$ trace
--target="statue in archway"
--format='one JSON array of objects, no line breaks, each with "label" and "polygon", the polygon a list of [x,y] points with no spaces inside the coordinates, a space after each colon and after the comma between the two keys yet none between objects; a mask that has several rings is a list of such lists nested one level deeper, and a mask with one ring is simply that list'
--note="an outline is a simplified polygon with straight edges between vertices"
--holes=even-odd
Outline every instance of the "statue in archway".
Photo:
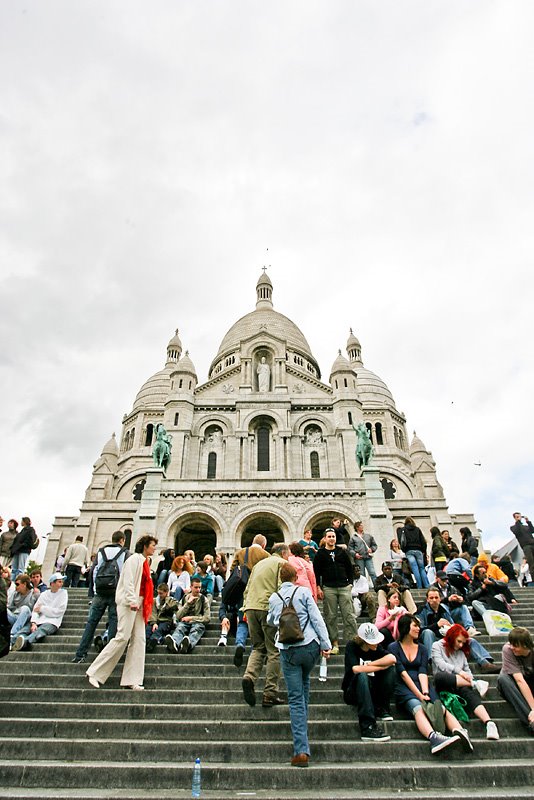
[{"label": "statue in archway", "polygon": [[352,422],[352,426],[355,431],[357,436],[356,455],[356,460],[360,469],[365,466],[368,466],[373,455],[374,451],[369,432],[366,426],[362,421],[356,426]]},{"label": "statue in archway", "polygon": [[270,368],[266,361],[266,358],[263,356],[257,368],[258,384],[258,392],[270,392]]},{"label": "statue in archway", "polygon": [[156,432],[156,436],[152,452],[153,459],[155,466],[163,469],[166,471],[170,463],[172,446],[172,436],[168,434],[164,426],[161,423],[157,425]]}]

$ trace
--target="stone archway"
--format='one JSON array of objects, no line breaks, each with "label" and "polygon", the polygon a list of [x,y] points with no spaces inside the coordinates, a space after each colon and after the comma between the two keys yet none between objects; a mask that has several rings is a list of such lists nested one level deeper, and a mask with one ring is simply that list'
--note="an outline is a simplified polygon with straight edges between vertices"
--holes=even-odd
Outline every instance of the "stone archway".
[{"label": "stone archway", "polygon": [[173,526],[172,533],[176,555],[183,554],[185,550],[190,549],[194,551],[196,560],[199,561],[207,554],[215,555],[216,551],[218,535],[220,532],[216,523],[206,514],[189,514],[176,520]]},{"label": "stone archway", "polygon": [[246,519],[241,522],[236,531],[236,538],[239,543],[239,547],[246,547],[251,545],[253,539],[257,534],[261,534],[265,536],[267,540],[266,549],[270,552],[272,545],[286,540],[287,527],[283,520],[274,514],[269,512],[263,512],[259,511],[249,515]]},{"label": "stone archway", "polygon": [[312,538],[318,545],[323,536],[325,529],[332,526],[332,519],[337,516],[341,518],[342,520],[346,518],[346,514],[342,512],[330,511],[321,511],[312,517],[306,525],[305,530],[312,529]]}]

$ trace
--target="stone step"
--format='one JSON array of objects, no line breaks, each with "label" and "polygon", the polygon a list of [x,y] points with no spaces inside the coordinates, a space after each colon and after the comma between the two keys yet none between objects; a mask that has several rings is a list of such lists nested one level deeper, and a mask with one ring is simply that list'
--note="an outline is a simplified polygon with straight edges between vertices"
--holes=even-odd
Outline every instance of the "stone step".
[{"label": "stone step", "polygon": [[[81,719],[56,718],[42,719],[33,715],[23,719],[17,717],[10,719],[10,736],[22,741],[31,729],[32,738],[69,739],[73,741],[97,739],[152,742],[159,745],[162,730],[160,719],[126,719],[122,718],[104,719],[95,718]],[[165,720],[165,741],[197,741],[199,734],[199,722],[203,722],[201,731],[222,742],[233,741],[250,743],[252,726],[254,743],[272,740],[281,741],[290,741],[290,726],[287,718],[263,719],[257,713],[255,719],[215,719],[198,714],[195,708],[195,720]],[[310,740],[315,743],[324,739],[340,741],[351,740],[351,746],[363,744],[358,741],[359,731],[354,713],[351,719],[342,719],[334,714],[326,720],[312,720],[309,725]],[[394,739],[410,740],[414,738],[414,720],[396,719],[383,725]],[[500,735],[509,738],[523,734],[521,723],[515,719],[498,720]],[[474,719],[467,726],[474,742],[485,740],[485,725]],[[534,739],[529,743],[534,747]]]},{"label": "stone step", "polygon": [[[123,759],[152,763],[161,759],[161,745],[181,754],[179,758],[192,763],[198,755],[209,764],[213,762],[259,764],[265,764],[265,749],[268,748],[270,762],[284,764],[292,755],[292,742],[289,728],[283,738],[275,740],[246,741],[233,739],[211,739],[217,733],[208,729],[202,731],[206,737],[188,738],[170,738],[165,730],[164,740],[160,729],[160,737],[150,740],[105,738],[98,734],[99,739],[89,739],[18,737],[15,749],[12,737],[0,738],[0,762],[19,761],[21,751],[31,753],[34,760],[63,760],[77,763],[98,760],[104,761],[115,748],[119,747]],[[310,740],[314,762],[352,764],[356,759],[360,764],[373,765],[383,754],[378,743],[362,743],[355,737],[332,741]],[[472,738],[475,749],[475,757],[480,761],[511,758],[520,745],[523,757],[534,759],[534,740],[523,741],[519,738],[509,736],[498,741],[477,740],[475,733]],[[393,747],[389,746],[387,754],[388,763],[402,765],[411,762],[414,758],[424,759],[429,750],[429,744],[419,736],[418,738],[395,738]],[[471,759],[457,743],[454,754],[455,759]],[[415,728],[412,722],[411,733],[416,736]]]},{"label": "stone step", "polygon": [[[340,790],[352,789],[352,797],[361,797],[361,791],[380,788],[393,787],[396,797],[398,791],[432,790],[434,798],[451,796],[446,792],[457,787],[480,786],[507,787],[501,796],[514,797],[514,786],[531,787],[534,783],[534,765],[531,757],[518,757],[512,762],[499,754],[499,742],[495,743],[491,772],[488,772],[488,761],[459,751],[452,753],[452,747],[437,757],[421,759],[410,756],[401,770],[398,765],[381,762],[396,748],[396,741],[393,748],[390,743],[369,745],[370,759],[363,770],[359,763],[346,763],[330,760],[326,763],[315,759],[307,770],[287,769],[289,755],[278,761],[271,757],[259,765],[245,761],[204,763],[202,769],[202,791],[228,792],[237,798],[241,792],[268,790],[280,797],[278,790],[301,790],[316,798],[319,791],[328,792],[332,798],[332,783]],[[0,771],[3,787],[82,789],[107,789],[114,798],[114,785],[123,789],[150,790],[152,795],[181,786],[191,789],[192,760],[176,763],[175,756],[156,763],[138,762],[129,751],[120,753],[122,761],[98,760],[77,763],[74,769],[66,764],[58,770],[58,761],[35,759],[0,760]]]},{"label": "stone step", "polygon": [[[181,694],[175,691],[167,692],[158,690],[133,693],[118,689],[106,690],[104,695],[92,690],[88,693],[77,690],[65,690],[57,689],[44,692],[40,690],[12,689],[9,694],[16,706],[10,717],[8,712],[4,717],[5,721],[18,717],[20,708],[32,717],[40,715],[48,719],[74,719],[73,711],[77,713],[78,718],[115,719],[162,719],[167,715],[170,702],[179,702]],[[248,721],[258,725],[261,721],[289,721],[288,709],[286,705],[265,709],[259,704],[253,708],[244,703],[241,692],[235,692],[236,702],[224,704],[220,703],[205,704],[206,695],[193,698],[195,710],[194,720],[212,721],[221,720]],[[356,712],[342,702],[318,702],[312,691],[309,713],[310,720],[343,721],[356,721]],[[504,719],[516,719],[512,709],[496,692],[483,700],[489,714],[498,722]],[[395,723],[403,721],[401,714],[393,707]],[[184,689],[183,694],[189,698],[189,693]]]},{"label": "stone step", "polygon": [[[217,789],[213,790],[202,788],[203,800],[233,800],[249,798],[256,800],[310,800],[310,790],[262,790],[242,791]],[[72,790],[67,788],[39,789],[12,787],[4,791],[0,785],[0,800],[49,800],[69,800],[73,797]],[[325,791],[313,789],[313,800],[381,800],[391,800],[392,790],[363,789],[351,790],[329,789]],[[454,800],[502,800],[506,795],[501,787],[489,787],[482,789],[475,787],[453,790]],[[442,791],[438,786],[430,790],[394,790],[395,800],[451,800],[451,790]],[[113,800],[154,800],[154,790],[145,791],[136,789],[113,788]],[[158,788],[157,797],[161,800],[184,800],[191,797],[191,788],[174,787],[168,790]],[[76,790],[76,800],[109,800],[110,794],[109,789],[93,789],[84,787]],[[513,788],[513,799],[532,798],[532,789],[517,786]]]}]

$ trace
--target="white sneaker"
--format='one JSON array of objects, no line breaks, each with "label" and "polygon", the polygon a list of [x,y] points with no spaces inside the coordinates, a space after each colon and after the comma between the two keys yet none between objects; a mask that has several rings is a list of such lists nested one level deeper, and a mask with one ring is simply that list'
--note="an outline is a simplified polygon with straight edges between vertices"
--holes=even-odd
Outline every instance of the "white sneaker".
[{"label": "white sneaker", "polygon": [[90,675],[89,676],[86,672],[86,675],[90,684],[95,688],[100,688],[100,683],[97,679]]},{"label": "white sneaker", "polygon": [[126,688],[128,688],[134,691],[142,691],[144,690],[144,686],[142,685],[131,685]]},{"label": "white sneaker", "polygon": [[218,644],[217,646],[222,647],[226,647],[227,645],[227,637],[222,635],[221,636],[219,639]]},{"label": "white sneaker", "polygon": [[477,628],[471,627],[467,629],[467,633],[468,633],[470,637],[475,637],[481,635],[481,632],[476,629]]},{"label": "white sneaker", "polygon": [[489,740],[499,740],[500,736],[496,725],[493,721],[489,721],[486,725],[486,738]]},{"label": "white sneaker", "polygon": [[481,698],[485,697],[489,689],[489,682],[481,679],[472,682],[474,687],[478,692],[480,694]]}]

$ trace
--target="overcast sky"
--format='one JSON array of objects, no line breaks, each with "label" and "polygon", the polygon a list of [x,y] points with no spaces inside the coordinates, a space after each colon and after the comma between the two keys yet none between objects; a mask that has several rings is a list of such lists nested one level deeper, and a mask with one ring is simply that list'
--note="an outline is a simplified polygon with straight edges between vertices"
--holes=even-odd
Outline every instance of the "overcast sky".
[{"label": "overcast sky", "polygon": [[534,516],[534,468],[532,415],[534,131],[534,3],[373,0],[366,2],[144,1],[1,0],[0,5],[0,378],[2,386],[0,512],[5,519],[30,515],[40,535],[49,531],[55,514],[77,514],[96,459],[145,380],[164,365],[167,342],[177,326],[202,383],[226,329],[255,306],[255,285],[263,264],[269,265],[275,308],[295,321],[307,338],[327,381],[339,347],[344,351],[350,326],[361,341],[364,364],[386,381],[400,409],[434,455],[451,512],[474,512],[488,544],[505,544],[515,509]]}]

